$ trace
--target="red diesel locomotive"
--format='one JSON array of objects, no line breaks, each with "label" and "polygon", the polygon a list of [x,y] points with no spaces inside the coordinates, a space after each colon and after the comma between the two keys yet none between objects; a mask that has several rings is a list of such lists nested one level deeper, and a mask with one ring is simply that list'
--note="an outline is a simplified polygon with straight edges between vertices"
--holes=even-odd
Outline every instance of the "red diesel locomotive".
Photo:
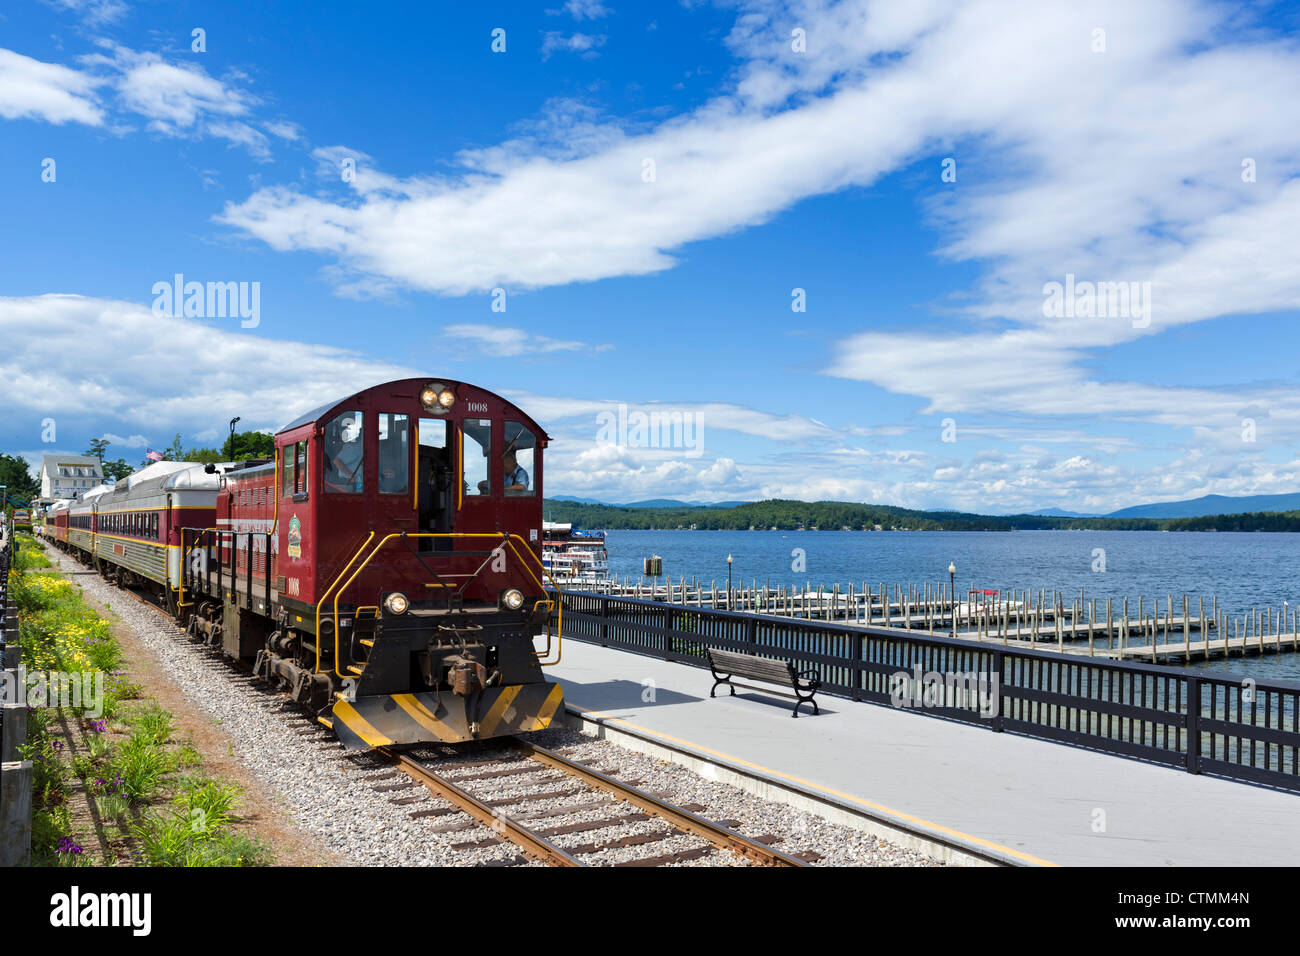
[{"label": "red diesel locomotive", "polygon": [[191,467],[188,481],[140,482],[140,490],[155,493],[182,483],[191,497],[213,481],[211,513],[188,501],[198,522],[173,509],[162,527],[143,517],[143,536],[164,545],[168,560],[124,563],[126,557],[98,540],[98,502],[113,500],[112,511],[135,514],[129,489],[100,493],[67,509],[80,534],[55,531],[63,546],[82,553],[120,581],[152,581],[193,636],[253,665],[255,673],[280,685],[350,747],[464,741],[546,728],[563,704],[562,689],[543,677],[541,666],[558,661],[560,612],[541,562],[543,452],[549,438],[535,422],[504,398],[466,383],[422,377],[375,386],[309,412],[276,433],[276,459]]}]

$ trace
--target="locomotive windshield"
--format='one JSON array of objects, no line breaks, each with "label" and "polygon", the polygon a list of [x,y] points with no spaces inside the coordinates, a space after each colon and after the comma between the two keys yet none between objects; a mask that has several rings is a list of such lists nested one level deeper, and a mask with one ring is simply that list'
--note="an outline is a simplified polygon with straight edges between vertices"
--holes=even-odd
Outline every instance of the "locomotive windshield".
[{"label": "locomotive windshield", "polygon": [[346,493],[361,493],[364,489],[364,444],[363,413],[359,411],[346,411],[337,416],[326,425],[324,451],[324,482],[326,491]]},{"label": "locomotive windshield", "polygon": [[469,496],[490,494],[489,484],[491,437],[491,421],[487,419],[464,419],[462,426],[463,437],[462,448],[464,495]]},{"label": "locomotive windshield", "polygon": [[407,494],[409,490],[408,472],[410,463],[409,418],[406,414],[380,413],[378,417],[378,428],[379,494]]},{"label": "locomotive windshield", "polygon": [[506,421],[504,433],[505,452],[503,457],[504,487],[505,494],[513,496],[535,495],[536,491],[534,482],[536,438],[530,429],[521,423],[514,421]]}]

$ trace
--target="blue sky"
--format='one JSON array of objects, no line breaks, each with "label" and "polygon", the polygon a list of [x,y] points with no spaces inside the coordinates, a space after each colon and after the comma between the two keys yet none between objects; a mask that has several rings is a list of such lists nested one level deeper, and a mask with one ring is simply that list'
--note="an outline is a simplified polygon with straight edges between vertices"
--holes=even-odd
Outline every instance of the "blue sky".
[{"label": "blue sky", "polygon": [[[1295,4],[929,2],[642,4],[580,0],[529,5],[422,5],[381,13],[361,4],[232,4],[48,0],[0,12],[0,327],[1,447],[36,460],[43,451],[79,451],[100,434],[131,461],[180,432],[186,445],[216,443],[230,417],[271,430],[324,401],[388,378],[432,374],[472,381],[512,397],[553,435],[547,492],[622,501],[667,496],[706,501],[790,496],[1003,512],[1053,507],[1100,512],[1151,499],[1296,491],[1300,469],[1297,310],[1300,306],[1300,11]],[[160,314],[153,288],[179,272],[189,281],[258,283],[258,319]],[[1147,313],[1045,314],[1046,286],[1069,276],[1141,292]],[[686,416],[702,440],[684,448],[606,441],[598,421],[620,409]]]}]

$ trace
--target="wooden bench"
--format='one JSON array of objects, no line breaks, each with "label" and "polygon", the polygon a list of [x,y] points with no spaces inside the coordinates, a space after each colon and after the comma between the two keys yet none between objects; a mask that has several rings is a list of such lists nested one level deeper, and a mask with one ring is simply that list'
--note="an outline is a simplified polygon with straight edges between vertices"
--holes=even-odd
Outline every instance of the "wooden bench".
[{"label": "wooden bench", "polygon": [[[715,680],[709,696],[714,697],[717,686],[724,684],[730,687],[733,697],[737,686],[748,689],[796,700],[792,716],[797,718],[800,705],[805,702],[812,703],[815,715],[820,712],[814,696],[822,683],[814,670],[797,671],[791,661],[764,658],[742,653],[707,648],[708,661]],[[787,687],[794,691],[793,695],[773,692],[767,689],[732,682],[734,676]]]}]

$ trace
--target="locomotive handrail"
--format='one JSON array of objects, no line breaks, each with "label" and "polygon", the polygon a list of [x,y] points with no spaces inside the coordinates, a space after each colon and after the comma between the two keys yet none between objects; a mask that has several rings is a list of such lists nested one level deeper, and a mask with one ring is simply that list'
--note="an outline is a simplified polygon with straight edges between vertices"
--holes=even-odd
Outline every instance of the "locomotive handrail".
[{"label": "locomotive handrail", "polygon": [[[315,673],[321,673],[320,650],[321,646],[320,631],[320,614],[321,608],[330,593],[339,582],[377,533],[372,529],[357,551],[323,593],[317,601],[316,607],[315,628],[316,662]],[[336,642],[336,655],[335,670],[337,674],[337,599],[335,605],[334,623]]]},{"label": "locomotive handrail", "polygon": [[[513,543],[516,539],[541,567],[544,575],[550,579],[558,594],[558,585],[540,560],[517,534],[505,532],[495,533],[427,533],[391,532],[381,539],[347,580],[334,592],[333,609],[333,621],[335,648],[333,669],[335,675],[343,679],[349,676],[339,671],[340,655],[340,630],[338,620],[338,606],[341,595],[389,541],[394,538],[417,539],[457,538],[470,539],[486,538],[500,541],[514,552],[524,570],[528,573],[540,590],[545,594],[547,588],[534,573]],[[562,641],[562,604],[550,598],[545,598],[543,602],[558,613],[556,639]],[[368,539],[348,563],[341,577],[365,549]],[[547,646],[544,654],[550,654],[551,642],[549,618],[548,614],[547,631]],[[538,661],[541,666],[551,666],[559,661],[558,655],[555,661]],[[318,619],[317,630],[318,673],[320,640]],[[328,595],[328,588],[318,604],[318,609]]]}]

